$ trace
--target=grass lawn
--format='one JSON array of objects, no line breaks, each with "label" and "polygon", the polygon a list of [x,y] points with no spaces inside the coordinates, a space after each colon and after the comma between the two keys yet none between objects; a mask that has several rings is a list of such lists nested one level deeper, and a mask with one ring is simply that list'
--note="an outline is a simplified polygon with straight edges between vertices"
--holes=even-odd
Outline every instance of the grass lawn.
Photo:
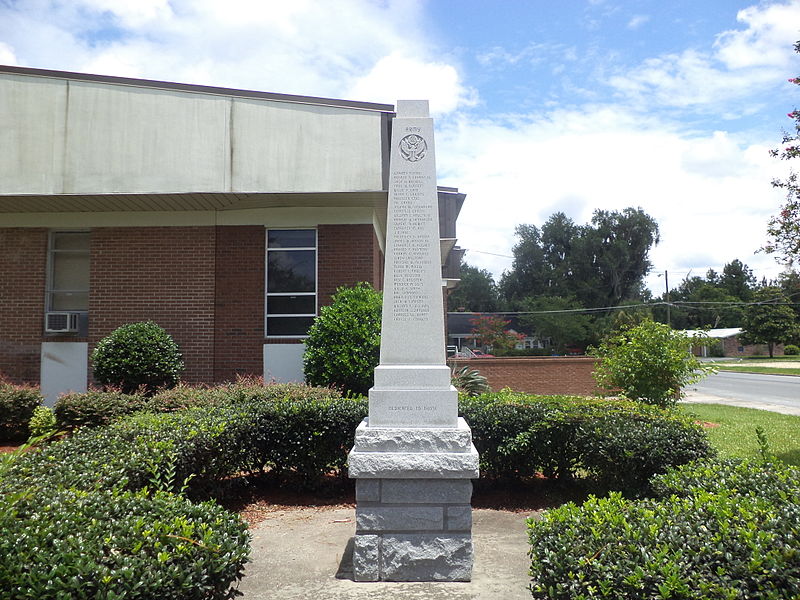
[{"label": "grass lawn", "polygon": [[766,434],[772,452],[787,463],[800,467],[800,417],[760,410],[713,404],[692,404],[680,405],[679,409],[686,414],[693,415],[699,421],[719,425],[706,428],[710,441],[723,457],[733,457],[756,458],[760,456],[756,434],[756,427],[762,427]]}]

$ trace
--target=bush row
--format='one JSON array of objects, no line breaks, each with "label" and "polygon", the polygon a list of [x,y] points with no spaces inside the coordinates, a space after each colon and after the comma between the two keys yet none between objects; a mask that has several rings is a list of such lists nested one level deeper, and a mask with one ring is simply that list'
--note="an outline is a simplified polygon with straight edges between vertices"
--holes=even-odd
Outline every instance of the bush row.
[{"label": "bush row", "polygon": [[38,389],[30,386],[16,385],[2,380],[0,375],[0,441],[16,441],[28,439],[29,433],[28,423],[33,415],[34,410],[42,403],[43,397]]},{"label": "bush row", "polygon": [[634,495],[646,492],[651,475],[663,472],[669,467],[712,456],[714,452],[701,428],[689,419],[673,412],[631,402],[559,396],[529,396],[505,391],[460,400],[460,412],[471,426],[475,445],[480,455],[482,475],[490,477],[519,478],[541,472],[547,476],[561,478],[590,477],[603,489],[619,490]]},{"label": "bush row", "polygon": [[[190,476],[189,489],[199,494],[230,474],[265,470],[297,472],[310,484],[319,474],[343,470],[357,424],[367,413],[367,400],[336,398],[329,389],[286,384],[265,386],[243,383],[212,389],[176,388],[146,401],[140,397],[95,393],[64,397],[56,410],[61,427],[102,423],[108,419],[108,413],[120,414],[129,410],[147,410],[96,430],[83,429],[61,444],[54,444],[21,463],[36,477],[51,477],[60,485],[90,488],[93,484],[108,488],[123,480],[127,489],[139,489],[156,476],[156,470],[170,468],[176,487]],[[460,411],[472,428],[474,442],[480,454],[483,478],[525,478],[539,473],[560,478],[589,477],[603,489],[620,490],[633,495],[646,492],[649,477],[670,467],[709,456],[713,453],[701,428],[688,419],[667,411],[630,402],[568,397],[538,397],[505,392],[460,399]]]},{"label": "bush row", "polygon": [[157,413],[174,412],[188,408],[240,403],[253,400],[271,400],[284,399],[303,400],[322,399],[338,397],[338,393],[328,388],[314,387],[296,383],[275,383],[264,385],[260,380],[243,378],[235,382],[212,387],[180,384],[173,388],[161,391],[151,396],[113,391],[92,390],[85,393],[72,393],[61,396],[55,404],[54,409],[59,429],[69,431],[82,427],[94,427],[108,424],[126,415],[143,411]]},{"label": "bush row", "polygon": [[726,462],[708,462],[689,465],[655,478],[652,484],[657,497],[631,502],[615,492],[604,498],[592,497],[580,507],[571,503],[547,512],[540,522],[529,518],[532,590],[533,598],[564,599],[612,598],[616,599],[681,598],[771,600],[800,597],[800,471],[776,463],[758,464]]},{"label": "bush row", "polygon": [[366,402],[359,400],[337,398],[322,400],[274,400],[252,399],[240,402],[189,408],[175,412],[159,414],[144,412],[128,416],[105,427],[79,429],[74,435],[21,458],[11,469],[12,478],[19,481],[33,480],[49,486],[71,487],[84,490],[119,488],[133,491],[148,487],[179,492],[186,481],[189,491],[196,495],[205,494],[222,480],[238,473],[272,469],[278,471],[293,470],[305,476],[307,480],[332,470],[342,470],[358,424],[366,413]]}]

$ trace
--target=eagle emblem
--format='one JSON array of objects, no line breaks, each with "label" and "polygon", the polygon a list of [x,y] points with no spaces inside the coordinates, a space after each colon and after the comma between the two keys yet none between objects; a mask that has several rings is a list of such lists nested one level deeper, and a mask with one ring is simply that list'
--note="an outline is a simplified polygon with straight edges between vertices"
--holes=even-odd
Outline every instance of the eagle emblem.
[{"label": "eagle emblem", "polygon": [[402,158],[410,162],[417,162],[424,158],[427,152],[427,143],[422,136],[415,134],[411,134],[402,138],[399,143],[399,148]]}]

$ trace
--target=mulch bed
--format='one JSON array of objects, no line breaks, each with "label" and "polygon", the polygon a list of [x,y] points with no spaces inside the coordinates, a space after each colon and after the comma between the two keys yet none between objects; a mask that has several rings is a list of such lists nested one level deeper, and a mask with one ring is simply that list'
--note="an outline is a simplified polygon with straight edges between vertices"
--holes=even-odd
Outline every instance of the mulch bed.
[{"label": "mulch bed", "polygon": [[[331,476],[320,481],[311,489],[303,489],[299,482],[281,481],[267,474],[259,477],[244,479],[235,484],[220,502],[228,510],[239,513],[251,528],[269,517],[273,513],[302,508],[320,511],[344,508],[356,508],[354,481]],[[542,477],[538,477],[520,481],[507,482],[481,480],[474,483],[472,507],[522,513],[530,513],[557,506],[569,501],[581,502],[587,498],[588,491],[579,485],[552,481]]]}]

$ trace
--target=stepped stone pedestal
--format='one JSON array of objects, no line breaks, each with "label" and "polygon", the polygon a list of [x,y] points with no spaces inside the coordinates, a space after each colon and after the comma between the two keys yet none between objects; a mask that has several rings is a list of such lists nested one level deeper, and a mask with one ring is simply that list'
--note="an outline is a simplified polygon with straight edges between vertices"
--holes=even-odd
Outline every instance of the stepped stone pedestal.
[{"label": "stepped stone pedestal", "polygon": [[438,212],[432,124],[426,101],[399,101],[393,122],[380,365],[375,369],[375,384],[369,393],[369,415],[356,430],[354,447],[349,455],[349,476],[356,479],[356,531],[353,562],[356,581],[470,581],[473,562],[471,498],[473,479],[478,477],[478,458],[467,423],[457,415],[457,393],[450,383],[450,370],[446,365],[439,245]]},{"label": "stepped stone pedestal", "polygon": [[472,479],[478,477],[478,455],[472,443],[470,430],[462,418],[454,428],[430,428],[370,427],[366,418],[357,429],[355,443],[349,459],[350,476],[356,478],[356,532],[353,561],[355,580],[363,581],[470,581],[473,561],[471,532],[472,522],[471,503]]}]

